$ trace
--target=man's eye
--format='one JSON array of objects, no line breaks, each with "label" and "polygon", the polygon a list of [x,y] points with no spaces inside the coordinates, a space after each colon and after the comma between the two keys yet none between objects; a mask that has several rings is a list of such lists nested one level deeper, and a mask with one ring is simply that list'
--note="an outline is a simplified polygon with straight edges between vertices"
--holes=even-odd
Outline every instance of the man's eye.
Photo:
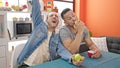
[{"label": "man's eye", "polygon": [[68,18],[69,21],[71,18]]},{"label": "man's eye", "polygon": [[72,17],[75,17],[75,15],[72,15]]},{"label": "man's eye", "polygon": [[52,17],[54,15],[49,16]]},{"label": "man's eye", "polygon": [[58,16],[56,15],[54,16],[58,18]]}]

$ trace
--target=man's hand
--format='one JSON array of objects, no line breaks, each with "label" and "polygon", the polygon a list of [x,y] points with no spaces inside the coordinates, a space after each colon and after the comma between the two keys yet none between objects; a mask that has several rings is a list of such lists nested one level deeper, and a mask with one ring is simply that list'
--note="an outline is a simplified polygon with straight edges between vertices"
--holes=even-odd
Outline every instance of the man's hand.
[{"label": "man's hand", "polygon": [[75,21],[74,28],[77,32],[78,33],[83,33],[84,29],[84,23],[83,23],[79,21]]},{"label": "man's hand", "polygon": [[77,66],[80,66],[82,64],[85,57],[84,56],[80,56],[83,58],[79,61],[76,61],[74,60],[75,54],[73,54],[72,59],[72,63]]},{"label": "man's hand", "polygon": [[92,58],[97,58],[101,57],[101,54],[99,49],[97,48],[95,48],[93,49],[94,53],[91,57]]},{"label": "man's hand", "polygon": [[85,39],[85,41],[87,44],[90,50],[94,51],[94,54],[90,57],[93,58],[97,58],[101,57],[101,53],[99,48],[95,45],[91,39],[92,38],[89,38]]}]

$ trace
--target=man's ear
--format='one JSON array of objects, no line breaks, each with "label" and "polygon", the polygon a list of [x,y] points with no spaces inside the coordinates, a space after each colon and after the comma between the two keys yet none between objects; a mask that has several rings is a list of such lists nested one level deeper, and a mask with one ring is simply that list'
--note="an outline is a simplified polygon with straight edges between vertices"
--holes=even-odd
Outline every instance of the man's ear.
[{"label": "man's ear", "polygon": [[45,20],[46,25],[48,25],[48,15]]},{"label": "man's ear", "polygon": [[45,25],[48,25],[48,21],[47,18],[45,23],[47,24]]},{"label": "man's ear", "polygon": [[45,21],[48,22],[47,18]]}]

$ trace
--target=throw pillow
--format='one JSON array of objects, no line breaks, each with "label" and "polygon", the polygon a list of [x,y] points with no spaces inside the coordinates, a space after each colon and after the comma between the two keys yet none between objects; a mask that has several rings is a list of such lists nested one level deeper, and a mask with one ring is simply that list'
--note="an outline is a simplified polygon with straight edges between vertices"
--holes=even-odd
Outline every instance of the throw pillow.
[{"label": "throw pillow", "polygon": [[106,41],[106,37],[102,37],[96,38],[98,37],[93,37],[91,38],[94,43],[100,50],[108,52],[107,44]]}]

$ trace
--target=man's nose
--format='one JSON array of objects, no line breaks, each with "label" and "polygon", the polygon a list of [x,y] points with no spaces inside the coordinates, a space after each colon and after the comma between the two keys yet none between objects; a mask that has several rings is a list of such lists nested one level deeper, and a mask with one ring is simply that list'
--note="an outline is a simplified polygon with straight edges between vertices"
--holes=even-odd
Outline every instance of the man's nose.
[{"label": "man's nose", "polygon": [[54,14],[53,17],[56,17]]},{"label": "man's nose", "polygon": [[75,21],[77,19],[74,17],[72,17],[72,20]]}]

